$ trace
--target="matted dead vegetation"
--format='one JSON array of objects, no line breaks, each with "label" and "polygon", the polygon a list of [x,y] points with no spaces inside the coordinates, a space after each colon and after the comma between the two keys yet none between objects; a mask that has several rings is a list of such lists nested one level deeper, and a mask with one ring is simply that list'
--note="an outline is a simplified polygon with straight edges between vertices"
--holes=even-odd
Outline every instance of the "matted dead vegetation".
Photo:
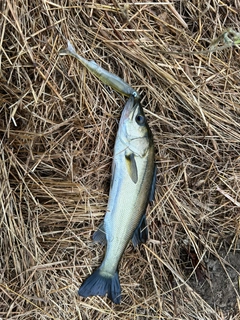
[{"label": "matted dead vegetation", "polygon": [[[1,2],[0,43],[1,84],[0,129],[1,144],[0,177],[0,239],[1,243],[0,262],[0,318],[7,319],[240,319],[239,271],[240,257],[240,120],[239,92],[240,88],[239,50],[236,46],[207,54],[181,54],[181,52],[206,50],[212,41],[230,27],[239,32],[239,1],[196,0],[188,1],[119,3],[115,1],[26,1],[9,0]],[[107,204],[113,148],[118,121],[126,99],[105,87],[73,58],[58,56],[59,50],[66,46],[66,39],[71,40],[80,54],[123,78],[139,92],[154,135],[158,171],[155,204],[147,210],[150,236],[148,243],[135,250],[129,245],[121,262],[120,275],[123,297],[121,305],[115,305],[105,298],[95,297],[84,299],[77,295],[78,286],[102,260],[104,248],[92,242],[91,235],[103,218]],[[180,54],[168,54],[163,51],[178,51]]]}]

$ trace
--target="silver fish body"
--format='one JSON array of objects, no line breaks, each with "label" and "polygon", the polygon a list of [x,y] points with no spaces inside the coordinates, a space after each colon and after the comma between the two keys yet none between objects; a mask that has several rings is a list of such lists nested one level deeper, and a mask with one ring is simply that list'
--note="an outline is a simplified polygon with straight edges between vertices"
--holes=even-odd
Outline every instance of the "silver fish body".
[{"label": "silver fish body", "polygon": [[134,246],[147,240],[147,228],[146,224],[145,213],[149,200],[152,200],[154,191],[155,179],[154,148],[152,134],[145,117],[139,98],[132,95],[127,102],[122,113],[115,143],[112,170],[112,176],[107,210],[104,221],[94,235],[94,240],[106,243],[107,247],[104,259],[100,267],[88,278],[83,283],[79,290],[78,294],[85,297],[96,295],[104,296],[107,292],[109,298],[115,303],[120,303],[121,299],[121,289],[118,274],[118,265],[124,251],[130,239],[132,239]]}]

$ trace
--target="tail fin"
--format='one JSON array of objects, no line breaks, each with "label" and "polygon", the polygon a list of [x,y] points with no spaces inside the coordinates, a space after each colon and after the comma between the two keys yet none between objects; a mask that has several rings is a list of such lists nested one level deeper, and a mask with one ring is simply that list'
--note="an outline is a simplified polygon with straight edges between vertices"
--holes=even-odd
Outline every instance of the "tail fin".
[{"label": "tail fin", "polygon": [[102,270],[98,269],[86,279],[81,286],[78,292],[79,295],[84,297],[93,296],[103,296],[107,293],[109,299],[111,299],[114,303],[119,304],[121,300],[121,290],[118,273],[117,270],[113,276],[106,277],[108,276],[101,274],[101,271]]},{"label": "tail fin", "polygon": [[71,55],[75,57],[77,54],[74,47],[73,46],[70,41],[67,41],[68,45],[69,46],[65,49],[61,49],[59,52],[59,55],[62,56],[67,55]]}]

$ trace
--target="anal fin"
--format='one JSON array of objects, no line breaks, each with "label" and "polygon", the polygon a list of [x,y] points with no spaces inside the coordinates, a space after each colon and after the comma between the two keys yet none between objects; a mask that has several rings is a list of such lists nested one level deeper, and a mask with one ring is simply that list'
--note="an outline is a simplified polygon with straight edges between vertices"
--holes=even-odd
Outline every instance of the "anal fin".
[{"label": "anal fin", "polygon": [[146,215],[144,214],[141,219],[138,226],[137,227],[134,232],[132,239],[133,246],[135,247],[140,244],[146,242],[148,238],[148,231],[146,219]]},{"label": "anal fin", "polygon": [[95,231],[93,235],[93,241],[96,242],[100,243],[104,245],[105,245],[107,241],[106,239],[106,235],[104,227],[104,221],[99,225],[98,230]]}]

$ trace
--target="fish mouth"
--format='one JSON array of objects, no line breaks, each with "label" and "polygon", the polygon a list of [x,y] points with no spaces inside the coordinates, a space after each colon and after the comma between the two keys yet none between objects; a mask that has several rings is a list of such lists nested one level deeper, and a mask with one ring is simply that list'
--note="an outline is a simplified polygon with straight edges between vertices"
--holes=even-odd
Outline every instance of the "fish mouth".
[{"label": "fish mouth", "polygon": [[132,120],[135,113],[136,108],[139,106],[139,96],[137,96],[131,95],[126,103],[122,113],[121,120],[122,121],[128,119]]}]

